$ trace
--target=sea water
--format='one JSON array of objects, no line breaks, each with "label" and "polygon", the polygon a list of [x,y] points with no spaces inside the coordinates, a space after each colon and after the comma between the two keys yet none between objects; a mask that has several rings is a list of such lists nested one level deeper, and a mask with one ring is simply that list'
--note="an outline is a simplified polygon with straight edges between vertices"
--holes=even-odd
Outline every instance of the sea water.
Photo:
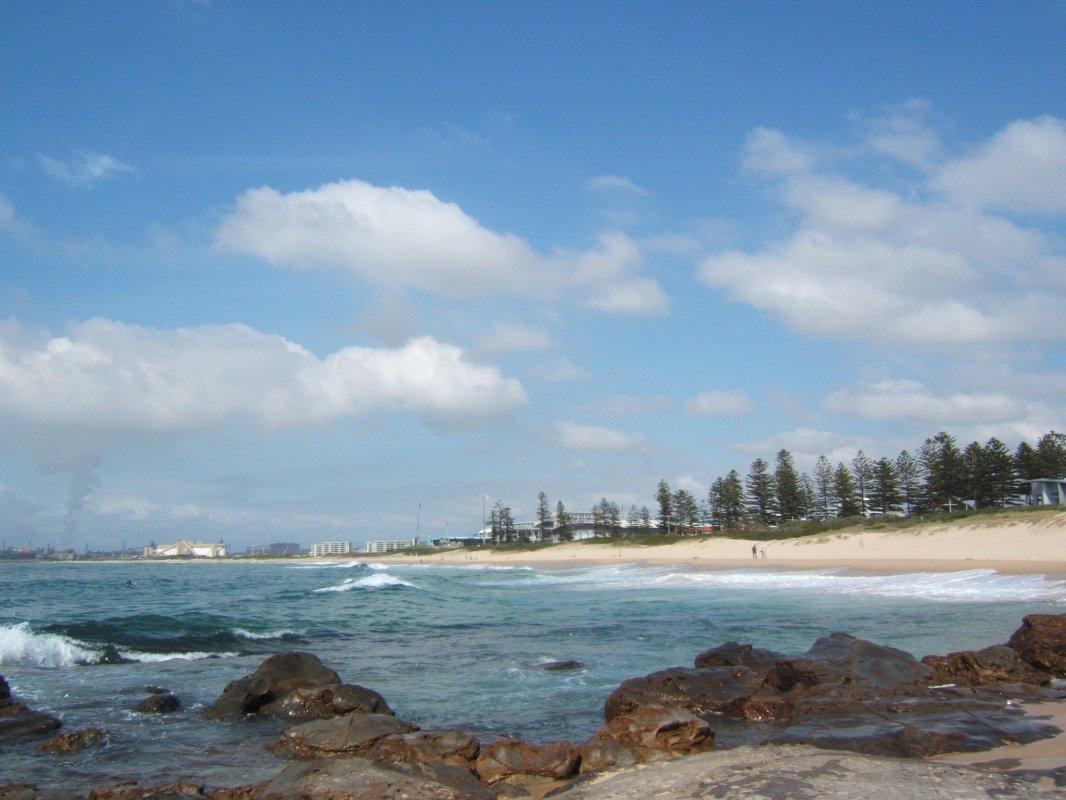
[{"label": "sea water", "polygon": [[[458,727],[485,738],[518,736],[535,741],[585,738],[599,726],[604,699],[624,679],[675,665],[690,666],[697,652],[731,639],[790,653],[802,652],[819,636],[840,630],[922,655],[1003,643],[1027,613],[1066,611],[1066,578],[1052,575],[1005,576],[987,570],[866,576],[842,570],[779,571],[771,569],[703,571],[632,564],[547,571],[523,567],[364,564],[354,560],[329,563],[0,564],[0,670],[27,704],[62,717],[66,731],[97,725],[112,733],[110,745],[59,758],[43,755],[27,741],[0,749],[0,778],[80,789],[129,777],[150,782],[186,777],[224,785],[246,783],[275,773],[279,762],[262,749],[284,726],[277,720],[252,718],[236,723],[205,722],[198,713],[231,680],[251,671],[270,653],[288,650],[312,651],[348,681],[380,691],[398,714],[425,728]],[[173,715],[137,714],[131,708],[150,685],[177,692],[185,708]],[[544,671],[544,662],[575,658],[585,666],[569,673]],[[115,652],[134,663],[99,663]]]}]

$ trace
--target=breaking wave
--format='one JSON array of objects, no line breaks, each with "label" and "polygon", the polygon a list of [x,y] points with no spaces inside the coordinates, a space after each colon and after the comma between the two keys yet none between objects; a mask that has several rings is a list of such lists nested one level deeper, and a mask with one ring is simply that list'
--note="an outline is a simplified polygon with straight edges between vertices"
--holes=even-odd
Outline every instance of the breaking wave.
[{"label": "breaking wave", "polygon": [[378,589],[402,586],[416,588],[412,583],[403,580],[393,575],[382,572],[356,579],[348,579],[337,585],[315,589],[313,593],[344,592],[358,589]]},{"label": "breaking wave", "polygon": [[123,662],[156,662],[176,659],[189,660],[237,655],[235,653],[198,651],[167,653],[149,653],[132,650],[120,650],[112,645],[94,645],[62,634],[34,632],[26,621],[15,625],[0,627],[0,666],[24,666],[48,668],[59,668],[83,665]]},{"label": "breaking wave", "polygon": [[818,569],[791,571],[752,569],[721,571],[679,570],[675,567],[641,567],[632,563],[554,573],[537,572],[521,579],[524,583],[570,585],[577,589],[634,589],[667,588],[708,590],[750,589],[765,592],[816,592],[823,595],[868,596],[946,602],[1041,602],[1066,603],[1066,580],[1036,574],[1026,575],[1001,574],[989,568],[952,572],[924,572],[878,575],[859,575],[844,569]]}]

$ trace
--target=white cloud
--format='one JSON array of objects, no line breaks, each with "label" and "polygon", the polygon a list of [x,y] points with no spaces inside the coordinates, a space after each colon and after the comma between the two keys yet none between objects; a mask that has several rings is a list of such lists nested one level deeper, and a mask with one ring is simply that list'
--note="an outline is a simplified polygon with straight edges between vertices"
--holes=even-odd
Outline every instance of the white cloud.
[{"label": "white cloud", "polygon": [[787,174],[808,171],[813,165],[813,159],[810,154],[779,131],[760,127],[754,130],[746,139],[742,156],[742,162],[745,168],[757,172],[768,174]]},{"label": "white cloud", "polygon": [[921,382],[898,379],[881,381],[860,386],[844,388],[827,396],[823,401],[827,410],[836,413],[847,413],[873,419],[887,419],[902,418],[922,421],[937,425],[1000,422],[1017,419],[1026,413],[1026,403],[1004,393],[964,393],[936,394]]},{"label": "white cloud", "polygon": [[732,391],[723,391],[717,390],[703,392],[685,403],[685,409],[689,414],[698,415],[723,415],[736,416],[749,413],[754,410],[754,405],[744,390]]},{"label": "white cloud", "polygon": [[1013,122],[987,142],[978,146],[972,153],[944,164],[932,180],[932,187],[967,205],[992,206],[1013,211],[1058,214],[1066,212],[1066,121],[1050,116],[1043,116],[1035,119]]},{"label": "white cloud", "polygon": [[[843,177],[813,173],[794,158],[789,170],[772,184],[775,196],[800,217],[795,233],[752,252],[735,250],[711,256],[701,266],[700,275],[706,283],[726,290],[731,298],[774,313],[799,330],[843,337],[857,337],[888,344],[952,345],[1061,338],[1066,332],[1066,316],[1060,312],[1066,300],[1066,258],[1054,237],[1038,229],[1021,227],[1009,220],[941,199],[920,199],[924,189],[919,183],[903,193],[863,185]],[[759,136],[787,149],[789,143],[764,131]],[[784,169],[767,170],[763,172],[785,173]]]},{"label": "white cloud", "polygon": [[42,169],[52,178],[74,185],[87,185],[100,180],[110,179],[122,174],[136,173],[136,168],[110,155],[89,153],[66,162],[44,154],[38,154],[37,159]]},{"label": "white cloud", "polygon": [[592,376],[588,372],[572,362],[569,358],[564,357],[541,362],[532,366],[529,372],[531,376],[537,380],[547,383],[562,383],[566,382],[590,380]]},{"label": "white cloud", "polygon": [[518,324],[500,323],[495,323],[489,333],[478,341],[478,348],[481,352],[490,353],[523,352],[537,351],[549,349],[555,344],[551,334],[546,330]]},{"label": "white cloud", "polygon": [[284,195],[269,186],[250,190],[237,198],[235,210],[221,221],[216,236],[218,244],[227,249],[257,255],[273,263],[307,268],[340,267],[376,283],[405,285],[450,295],[534,290],[546,266],[520,237],[487,230],[455,204],[442,201],[428,191],[391,187],[378,187],[359,180],[350,180]]},{"label": "white cloud", "polygon": [[647,315],[663,314],[667,310],[668,302],[665,294],[656,280],[637,277],[637,272],[644,259],[642,251],[638,243],[623,232],[602,233],[596,248],[573,257],[575,283],[589,288],[590,295],[587,304],[591,307],[601,311]]},{"label": "white cloud", "polygon": [[623,233],[602,233],[594,250],[575,253],[560,250],[549,257],[537,253],[519,236],[489,230],[455,204],[441,200],[427,190],[375,186],[357,179],[285,194],[267,186],[250,190],[238,197],[234,209],[222,219],[216,230],[216,243],[220,248],[257,256],[275,264],[307,269],[341,269],[383,287],[412,287],[447,296],[464,297],[499,293],[545,299],[559,297],[569,290],[587,296],[589,306],[606,312],[648,314],[664,311],[667,301],[658,283],[639,274],[645,258],[639,246]]},{"label": "white cloud", "polygon": [[800,427],[756,441],[731,443],[727,446],[732,451],[749,454],[753,457],[760,457],[771,463],[779,450],[784,449],[789,450],[800,469],[810,469],[820,455],[825,455],[831,462],[849,461],[860,448],[871,454],[879,451],[877,447],[869,438],[804,427]]},{"label": "white cloud", "polygon": [[929,168],[941,151],[940,137],[924,120],[931,110],[928,101],[913,99],[885,109],[884,113],[865,122],[866,132],[865,144],[873,152],[891,157],[916,167]]},{"label": "white cloud", "polygon": [[67,336],[53,337],[28,331],[9,321],[0,328],[0,416],[27,422],[84,429],[125,430],[142,433],[169,433],[209,429],[234,421],[249,421],[271,427],[307,425],[359,414],[374,408],[405,410],[430,417],[461,422],[497,416],[527,400],[518,381],[502,376],[496,368],[469,363],[459,348],[426,337],[414,339],[399,349],[348,347],[322,358],[286,339],[237,324],[161,330],[98,319],[72,325]]},{"label": "white cloud", "polygon": [[559,441],[565,447],[574,451],[609,453],[629,452],[642,450],[648,448],[648,441],[643,435],[614,430],[601,427],[581,425],[569,422],[560,422],[555,426]]},{"label": "white cloud", "polygon": [[614,175],[601,175],[589,179],[586,183],[586,187],[591,191],[604,192],[611,192],[643,196],[651,195],[648,190],[626,177]]}]

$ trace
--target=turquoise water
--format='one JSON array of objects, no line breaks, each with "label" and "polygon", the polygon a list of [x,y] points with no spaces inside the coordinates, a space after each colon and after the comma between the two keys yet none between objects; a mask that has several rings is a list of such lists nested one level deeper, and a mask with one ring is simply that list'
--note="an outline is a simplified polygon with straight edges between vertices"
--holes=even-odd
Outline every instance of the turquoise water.
[{"label": "turquoise water", "polygon": [[[341,564],[0,564],[0,670],[27,703],[62,716],[66,730],[97,724],[113,732],[112,745],[56,760],[24,744],[0,749],[0,777],[79,787],[130,776],[145,780],[193,777],[231,785],[271,774],[279,763],[261,747],[281,730],[279,722],[262,718],[231,724],[203,722],[197,713],[230,680],[248,672],[268,653],[296,648],[313,652],[348,681],[379,690],[399,714],[425,727],[458,726],[483,736],[516,735],[534,740],[583,739],[599,725],[603,700],[622,679],[675,665],[690,665],[697,651],[731,639],[788,652],[804,651],[818,636],[840,629],[922,655],[1003,642],[1027,613],[1066,610],[1066,581],[1060,576],[1001,576],[987,571],[862,577],[845,571],[774,572],[763,570],[696,572],[677,567],[614,566],[549,572],[523,568],[370,566],[354,561]],[[166,687],[180,695],[186,710],[167,717],[130,712],[146,684]],[[547,673],[540,665],[552,659],[578,659],[586,666],[577,672]],[[98,663],[116,652],[136,663]]]}]

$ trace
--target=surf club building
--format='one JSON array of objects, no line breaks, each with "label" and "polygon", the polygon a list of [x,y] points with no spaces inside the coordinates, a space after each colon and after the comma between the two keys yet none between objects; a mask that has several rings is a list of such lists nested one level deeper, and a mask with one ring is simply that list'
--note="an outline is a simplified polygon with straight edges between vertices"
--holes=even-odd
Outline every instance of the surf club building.
[{"label": "surf club building", "polygon": [[1028,500],[1030,505],[1038,506],[1043,505],[1055,505],[1066,506],[1066,478],[1032,478],[1025,481],[1030,487]]},{"label": "surf club building", "polygon": [[352,553],[352,547],[350,542],[342,541],[327,541],[316,543],[312,547],[312,557],[317,557],[339,555],[347,555]]},{"label": "surf club building", "polygon": [[212,543],[180,539],[173,544],[151,545],[144,548],[143,556],[149,558],[225,558],[228,554],[227,546],[222,542]]}]

